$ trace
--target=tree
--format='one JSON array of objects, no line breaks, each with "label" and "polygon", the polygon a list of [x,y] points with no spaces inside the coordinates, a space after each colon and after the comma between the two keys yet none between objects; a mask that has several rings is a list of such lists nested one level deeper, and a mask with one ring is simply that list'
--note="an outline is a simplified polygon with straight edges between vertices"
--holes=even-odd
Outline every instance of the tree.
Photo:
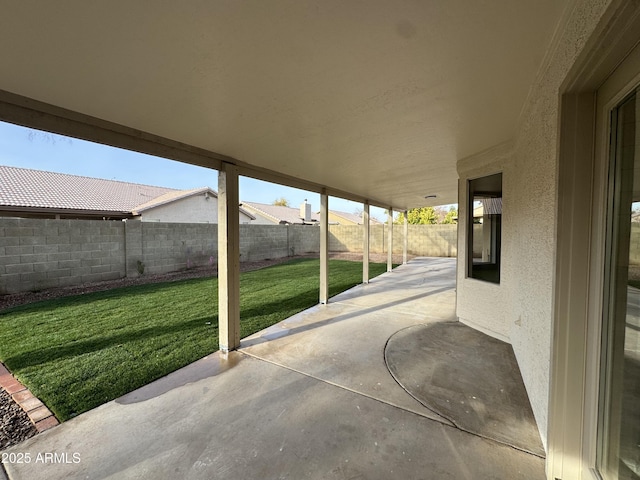
[{"label": "tree", "polygon": [[272,205],[277,206],[281,206],[290,207],[290,203],[289,202],[286,198],[282,197],[280,197],[273,201]]},{"label": "tree", "polygon": [[[422,207],[408,210],[407,215],[407,220],[409,224],[434,224],[438,223],[438,219],[437,214],[434,207]],[[397,222],[401,224],[404,223],[404,215],[399,215]]]},{"label": "tree", "polygon": [[[407,219],[409,224],[451,224],[456,223],[458,214],[457,209],[453,206],[447,211],[442,207],[425,207],[410,209],[407,213]],[[400,214],[395,218],[395,223],[400,224],[404,223],[404,214]]]},{"label": "tree", "polygon": [[444,224],[452,224],[457,223],[458,212],[456,208],[452,206],[446,214],[444,218],[441,223]]}]

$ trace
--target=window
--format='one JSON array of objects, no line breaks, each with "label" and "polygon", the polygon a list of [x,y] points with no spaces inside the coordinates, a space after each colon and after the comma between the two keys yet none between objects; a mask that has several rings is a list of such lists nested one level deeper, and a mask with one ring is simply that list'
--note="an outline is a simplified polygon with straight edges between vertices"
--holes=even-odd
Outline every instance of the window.
[{"label": "window", "polygon": [[502,173],[491,175],[468,181],[468,212],[467,277],[499,284],[500,280],[501,221],[502,211]]},{"label": "window", "polygon": [[631,480],[640,479],[640,259],[640,123],[638,90],[613,110],[611,122],[611,177],[614,183],[611,192],[607,265],[608,277],[608,287],[605,291],[606,308],[602,333],[602,369],[599,429],[599,471],[604,478]]}]

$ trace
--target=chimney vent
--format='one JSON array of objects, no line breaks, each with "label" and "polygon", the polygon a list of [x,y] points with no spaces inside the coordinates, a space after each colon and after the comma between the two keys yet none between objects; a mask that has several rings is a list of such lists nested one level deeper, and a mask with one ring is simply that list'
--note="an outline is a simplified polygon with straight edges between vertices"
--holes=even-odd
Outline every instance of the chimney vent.
[{"label": "chimney vent", "polygon": [[307,199],[305,199],[303,203],[300,206],[300,215],[301,219],[305,222],[311,222],[311,204],[307,203]]}]

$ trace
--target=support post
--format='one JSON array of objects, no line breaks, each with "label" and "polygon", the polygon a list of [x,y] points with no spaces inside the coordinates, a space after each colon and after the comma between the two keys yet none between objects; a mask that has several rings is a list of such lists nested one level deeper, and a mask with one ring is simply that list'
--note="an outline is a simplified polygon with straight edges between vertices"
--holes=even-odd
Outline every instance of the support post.
[{"label": "support post", "polygon": [[219,349],[224,353],[237,349],[240,345],[240,301],[239,297],[240,277],[239,259],[240,255],[239,226],[239,187],[237,167],[231,164],[223,163],[218,175],[218,268],[219,288],[218,292],[219,306]]},{"label": "support post", "polygon": [[321,195],[320,226],[320,286],[319,299],[321,304],[327,304],[329,295],[328,290],[328,195],[324,191]]},{"label": "support post", "polygon": [[363,206],[362,220],[363,224],[363,284],[369,284],[369,256],[370,234],[370,206],[366,201]]},{"label": "support post", "polygon": [[403,264],[407,264],[408,248],[408,211],[405,210],[403,213],[403,228],[404,232],[403,253]]},{"label": "support post", "polygon": [[388,212],[388,235],[387,239],[388,243],[388,252],[387,271],[391,273],[393,266],[393,211],[392,207],[389,207]]}]

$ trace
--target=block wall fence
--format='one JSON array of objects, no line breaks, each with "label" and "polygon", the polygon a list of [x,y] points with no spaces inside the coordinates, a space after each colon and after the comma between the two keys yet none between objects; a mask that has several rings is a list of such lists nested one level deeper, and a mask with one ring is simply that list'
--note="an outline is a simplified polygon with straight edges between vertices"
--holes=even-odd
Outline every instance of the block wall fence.
[{"label": "block wall fence", "polygon": [[[156,274],[212,265],[217,262],[217,225],[127,221],[28,219],[0,218],[0,294],[23,292],[138,276],[142,274]],[[254,225],[240,225],[240,261],[254,261],[319,252],[319,230],[318,226]],[[423,256],[454,257],[457,252],[457,225],[409,225],[408,254]],[[335,252],[363,252],[362,226],[329,225],[329,250]],[[370,235],[370,252],[386,254],[388,225],[372,225]],[[402,253],[404,232],[403,225],[394,225],[393,253]]]}]

